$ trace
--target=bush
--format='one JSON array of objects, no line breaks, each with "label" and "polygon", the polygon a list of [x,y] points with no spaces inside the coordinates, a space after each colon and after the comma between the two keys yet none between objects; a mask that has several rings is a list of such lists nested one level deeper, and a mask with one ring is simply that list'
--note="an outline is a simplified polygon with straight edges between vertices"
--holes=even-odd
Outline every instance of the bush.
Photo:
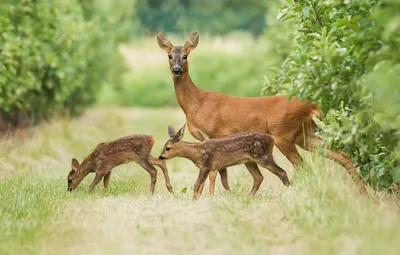
[{"label": "bush", "polygon": [[397,14],[400,10],[400,1],[396,0],[385,1],[371,0],[344,1],[334,0],[329,1],[308,0],[304,1],[290,1],[281,8],[280,19],[294,19],[296,23],[294,41],[287,57],[280,66],[269,71],[263,93],[273,94],[276,89],[283,93],[320,102],[323,110],[327,115],[323,123],[319,123],[327,142],[332,146],[348,152],[361,168],[361,174],[375,187],[390,187],[399,168],[400,152],[400,108],[399,104],[400,88],[397,83],[400,77],[400,18]]},{"label": "bush", "polygon": [[26,1],[22,4],[9,0],[5,0],[0,3],[0,11],[2,15],[0,19],[0,109],[9,115],[19,111],[23,111],[39,118],[45,118],[50,116],[56,111],[63,109],[74,112],[94,101],[95,93],[103,83],[112,81],[115,77],[116,70],[121,73],[121,65],[114,65],[118,56],[116,50],[117,42],[124,38],[120,34],[130,29],[122,26],[124,30],[118,29],[120,23],[126,23],[124,16],[129,17],[129,24],[132,24],[131,17],[132,7],[130,1],[121,1],[112,9],[105,9],[112,1],[99,0],[87,2],[83,6],[76,0],[49,1]]}]

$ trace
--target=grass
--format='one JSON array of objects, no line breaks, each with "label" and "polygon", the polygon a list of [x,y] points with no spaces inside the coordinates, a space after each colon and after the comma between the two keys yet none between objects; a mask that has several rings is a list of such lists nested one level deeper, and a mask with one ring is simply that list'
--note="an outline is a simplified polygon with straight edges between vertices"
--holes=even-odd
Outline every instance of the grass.
[{"label": "grass", "polygon": [[[195,84],[206,91],[216,91],[235,96],[259,96],[264,80],[264,75],[268,65],[265,55],[261,54],[263,44],[243,34],[236,34],[229,37],[220,38],[201,36],[199,46],[189,55],[190,74]],[[177,106],[174,89],[166,52],[160,49],[155,36],[151,38],[145,38],[127,45],[121,46],[120,50],[130,67],[130,71],[123,74],[123,83],[116,86],[104,86],[98,95],[98,105],[116,105],[157,107],[162,106]],[[177,45],[183,44],[186,38],[170,35],[170,41]]]},{"label": "grass", "polygon": [[[229,180],[233,190],[232,194],[227,194],[219,182],[214,198],[204,194],[197,202],[191,202],[192,186],[198,173],[193,164],[184,159],[174,159],[168,162],[172,184],[175,190],[175,195],[169,194],[164,186],[163,176],[160,170],[155,196],[147,195],[150,180],[147,173],[134,163],[121,166],[115,169],[111,177],[109,194],[103,194],[101,185],[90,195],[87,190],[94,175],[88,176],[75,192],[68,193],[66,179],[72,156],[81,159],[94,148],[97,143],[133,133],[152,133],[157,139],[152,155],[157,156],[167,138],[167,125],[181,126],[184,122],[184,115],[179,109],[167,108],[155,110],[135,108],[97,108],[88,111],[82,118],[74,120],[61,119],[40,126],[24,135],[29,137],[22,140],[17,137],[2,142],[0,148],[0,254],[211,254],[400,254],[400,204],[398,196],[382,192],[371,192],[372,199],[359,195],[344,169],[334,163],[304,152],[306,163],[304,169],[294,172],[288,161],[275,151],[278,164],[285,168],[294,180],[295,186],[286,189],[268,170],[262,169],[265,179],[256,197],[247,196],[251,186],[251,177],[242,166],[229,168]],[[186,187],[187,193],[179,192]]]}]

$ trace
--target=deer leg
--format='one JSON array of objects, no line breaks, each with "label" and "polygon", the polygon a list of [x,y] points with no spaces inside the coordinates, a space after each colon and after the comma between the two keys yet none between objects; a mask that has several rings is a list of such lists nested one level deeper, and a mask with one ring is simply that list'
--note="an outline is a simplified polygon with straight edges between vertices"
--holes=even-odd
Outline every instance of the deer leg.
[{"label": "deer leg", "polygon": [[216,177],[218,173],[218,171],[216,170],[212,170],[211,172],[210,170],[209,176],[208,174],[210,183],[209,186],[209,194],[210,196],[214,196],[215,184]]},{"label": "deer leg", "polygon": [[[332,151],[326,148],[326,145],[324,149],[322,147],[324,156],[338,163],[344,167],[355,182],[359,186],[362,193],[367,194],[366,185],[357,172],[355,166],[352,162],[348,154],[344,152],[340,151]],[[299,143],[299,146],[309,151],[314,152],[318,150],[319,146],[322,142],[322,138],[316,135],[311,135],[306,138],[305,143]]]},{"label": "deer leg", "polygon": [[222,168],[224,169],[220,169],[219,172],[221,178],[221,182],[224,188],[229,192],[231,192],[228,181],[227,172],[227,168]]},{"label": "deer leg", "polygon": [[281,141],[277,141],[276,144],[275,144],[282,153],[292,164],[295,168],[299,168],[302,164],[303,160],[296,147],[296,144],[294,143],[290,143]]},{"label": "deer leg", "polygon": [[267,169],[278,177],[279,177],[285,186],[287,186],[291,185],[291,183],[288,178],[286,171],[277,165],[273,158],[272,153],[271,154],[264,156],[258,163],[263,167]]},{"label": "deer leg", "polygon": [[108,187],[111,174],[111,171],[106,174],[105,173],[103,181],[104,187],[104,192],[108,192]]},{"label": "deer leg", "polygon": [[248,170],[252,176],[253,178],[253,185],[252,189],[250,193],[253,195],[255,195],[259,188],[264,178],[259,169],[256,163],[250,162],[249,163],[245,163],[245,165]]},{"label": "deer leg", "polygon": [[140,165],[150,174],[151,178],[150,191],[149,191],[152,195],[154,194],[155,186],[157,179],[157,171],[149,162],[142,160],[137,163]]},{"label": "deer leg", "polygon": [[199,195],[201,195],[203,191],[205,184],[205,182],[203,182],[200,186],[199,191]]},{"label": "deer leg", "polygon": [[157,166],[161,168],[163,172],[165,179],[165,184],[167,189],[170,193],[174,193],[172,187],[170,183],[170,180],[168,172],[168,168],[166,167],[166,163],[163,161],[153,157],[150,154],[149,160],[150,164],[156,165]]},{"label": "deer leg", "polygon": [[94,179],[89,188],[90,193],[92,191],[93,191],[97,184],[101,181],[105,174],[104,173],[96,172],[95,178]]},{"label": "deer leg", "polygon": [[200,195],[199,190],[201,185],[204,184],[205,181],[210,171],[210,169],[204,168],[200,168],[199,175],[194,185],[193,200],[196,200]]}]

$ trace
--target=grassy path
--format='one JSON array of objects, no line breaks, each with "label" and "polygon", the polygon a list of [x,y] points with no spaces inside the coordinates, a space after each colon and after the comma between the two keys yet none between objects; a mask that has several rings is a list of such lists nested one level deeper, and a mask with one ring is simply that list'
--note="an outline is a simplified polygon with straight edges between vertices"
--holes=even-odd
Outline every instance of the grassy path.
[{"label": "grassy path", "polygon": [[[23,140],[15,139],[2,142],[0,148],[0,248],[0,254],[210,254],[400,254],[400,220],[399,199],[383,192],[373,194],[376,204],[358,194],[344,170],[332,162],[305,153],[306,165],[303,170],[293,175],[292,166],[276,151],[277,163],[289,171],[296,185],[290,188],[284,188],[277,179],[266,170],[262,170],[265,179],[257,196],[252,198],[247,195],[251,186],[251,177],[242,166],[229,169],[229,180],[234,193],[228,195],[218,182],[215,198],[204,195],[199,201],[191,202],[192,187],[198,172],[191,162],[184,159],[175,159],[168,162],[172,184],[176,193],[171,196],[166,190],[160,170],[155,196],[148,196],[149,175],[134,163],[115,168],[111,177],[109,194],[104,194],[99,187],[93,194],[88,194],[87,190],[93,176],[88,176],[75,192],[68,194],[66,177],[69,170],[70,160],[74,156],[81,160],[97,143],[133,133],[149,133],[158,138],[152,155],[157,156],[167,138],[167,125],[181,126],[184,122],[184,114],[178,109],[146,109],[112,108],[90,110],[81,118],[73,121],[59,120],[41,126],[27,135],[31,138]],[[184,187],[188,188],[187,193],[179,193]],[[190,134],[185,138],[191,140]]]}]

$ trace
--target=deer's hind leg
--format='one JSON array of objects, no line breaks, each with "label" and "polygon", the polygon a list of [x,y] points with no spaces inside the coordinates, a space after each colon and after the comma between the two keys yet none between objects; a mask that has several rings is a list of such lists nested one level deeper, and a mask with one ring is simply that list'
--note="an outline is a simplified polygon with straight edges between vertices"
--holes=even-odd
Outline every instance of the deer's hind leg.
[{"label": "deer's hind leg", "polygon": [[264,178],[259,169],[256,163],[250,162],[244,164],[252,176],[253,178],[253,186],[250,193],[253,195],[255,195],[259,188]]},{"label": "deer's hind leg", "polygon": [[270,153],[268,154],[263,156],[257,163],[261,165],[263,167],[267,169],[274,174],[282,181],[285,186],[289,186],[291,183],[288,178],[286,171],[277,165],[273,158],[272,153]]},{"label": "deer's hind leg", "polygon": [[[362,193],[367,193],[366,186],[364,182],[360,177],[356,170],[355,166],[352,162],[348,154],[344,152],[340,151],[331,151],[325,146],[322,150],[324,156],[338,163],[344,167],[355,182],[359,186]],[[322,142],[322,138],[314,134],[306,136],[304,140],[303,137],[299,137],[297,141],[298,141],[298,145],[304,149],[312,152],[316,152],[320,146]]]},{"label": "deer's hind leg", "polygon": [[197,199],[200,195],[199,191],[202,184],[204,185],[204,183],[211,169],[202,167],[199,171],[199,175],[194,185],[193,194],[193,200]]},{"label": "deer's hind leg", "polygon": [[149,193],[153,195],[155,190],[155,186],[157,179],[157,172],[156,168],[147,161],[147,159],[145,160],[139,160],[137,163],[141,166],[150,174],[151,180]]},{"label": "deer's hind leg", "polygon": [[149,155],[149,162],[150,164],[155,165],[161,168],[163,172],[165,179],[165,183],[167,190],[171,193],[173,193],[173,191],[172,187],[170,183],[169,172],[168,174],[168,169],[165,162],[159,159],[152,157],[154,156]]}]

